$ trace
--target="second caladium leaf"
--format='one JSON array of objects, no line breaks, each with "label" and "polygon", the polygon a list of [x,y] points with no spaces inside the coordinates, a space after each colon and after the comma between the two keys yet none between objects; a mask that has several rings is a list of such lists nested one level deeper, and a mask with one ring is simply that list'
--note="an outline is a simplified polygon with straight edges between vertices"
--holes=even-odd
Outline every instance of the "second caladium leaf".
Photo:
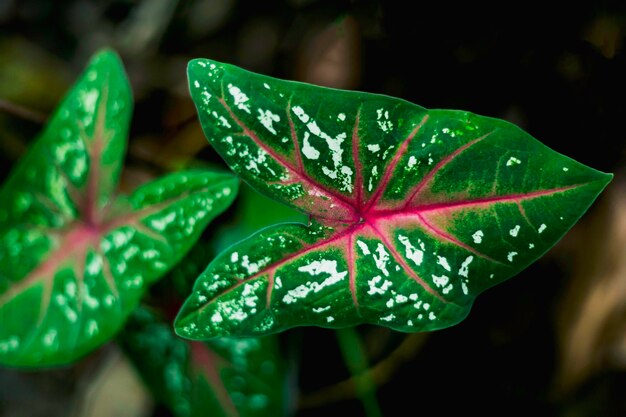
[{"label": "second caladium leaf", "polygon": [[222,338],[204,342],[183,340],[175,335],[170,324],[148,309],[139,307],[133,313],[119,339],[122,346],[157,399],[162,402],[178,417],[200,417],[209,416],[242,417],[280,416],[287,415],[287,372],[278,347],[278,340],[274,335],[261,338]]},{"label": "second caladium leaf", "polygon": [[222,253],[208,266],[179,314],[176,324],[178,334],[195,339],[227,335],[252,335],[273,332],[300,325],[339,327],[365,322],[387,326],[402,331],[432,330],[454,325],[466,317],[477,294],[519,272],[551,248],[582,215],[612,178],[551,150],[512,124],[462,111],[429,110],[393,97],[323,88],[253,74],[236,67],[206,60],[193,60],[189,66],[190,87],[206,136],[234,171],[261,192],[310,214],[311,225],[285,224],[268,228]]},{"label": "second caladium leaf", "polygon": [[209,221],[224,210],[233,200],[237,190],[237,179],[228,174],[200,171],[175,173],[140,187],[130,196],[113,199],[122,166],[132,106],[131,91],[120,61],[114,53],[106,51],[96,56],[57,110],[31,149],[17,165],[0,191],[0,363],[17,366],[47,366],[68,363],[108,340],[121,326],[151,282],[160,277],[189,250]]}]

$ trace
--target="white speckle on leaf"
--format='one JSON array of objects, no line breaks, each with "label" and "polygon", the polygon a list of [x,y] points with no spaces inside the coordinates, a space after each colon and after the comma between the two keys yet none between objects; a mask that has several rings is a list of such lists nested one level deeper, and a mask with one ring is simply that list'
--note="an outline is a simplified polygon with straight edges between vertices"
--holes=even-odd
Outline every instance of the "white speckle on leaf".
[{"label": "white speckle on leaf", "polygon": [[536,246],[532,243],[529,243],[528,248],[530,249],[532,249]]},{"label": "white speckle on leaf", "polygon": [[448,271],[451,271],[451,268],[446,258],[442,256],[436,256],[438,257],[438,261],[437,263],[442,266],[442,267]]},{"label": "white speckle on leaf", "polygon": [[408,161],[408,165],[407,163],[408,168],[410,168],[414,167],[417,163],[417,158],[416,160],[415,156],[411,155]]},{"label": "white speckle on leaf", "polygon": [[449,280],[449,277],[444,275],[441,276],[437,276],[433,274],[432,276],[433,282],[436,286],[440,288],[444,287],[448,284]]},{"label": "white speckle on leaf", "polygon": [[337,179],[337,172],[330,169],[323,165],[322,170],[324,173],[326,175],[332,179]]},{"label": "white speckle on leaf", "polygon": [[233,263],[237,262],[239,258],[238,252],[233,252],[230,257],[230,261]]},{"label": "white speckle on leaf", "polygon": [[395,302],[399,304],[404,303],[408,301],[408,298],[405,296],[401,294],[397,294],[395,298]]},{"label": "white speckle on leaf", "polygon": [[313,308],[312,309],[313,312],[318,313],[324,312],[329,310],[332,307],[329,305],[325,307]]},{"label": "white speckle on leaf", "polygon": [[547,228],[546,224],[541,224],[539,228],[538,229],[538,233],[540,234]]},{"label": "white speckle on leaf", "polygon": [[387,158],[387,155],[391,150],[395,148],[395,146],[394,145],[390,145],[384,152],[382,158],[383,160]]},{"label": "white speckle on leaf", "polygon": [[509,234],[513,237],[517,237],[518,234],[520,230],[520,225],[516,225],[514,228],[509,230]]},{"label": "white speckle on leaf", "polygon": [[[173,211],[168,214],[162,217],[157,217],[150,220],[150,225],[154,230],[159,231],[164,231],[166,227],[176,219],[176,213]],[[116,247],[120,247],[128,241],[127,235],[122,233],[122,235],[118,234],[114,234],[114,242]],[[118,242],[118,237],[121,238]]]},{"label": "white speckle on leaf", "polygon": [[100,304],[99,298],[92,296],[89,292],[87,288],[84,294],[84,302],[86,306],[93,310],[99,308]]},{"label": "white speckle on leaf", "polygon": [[223,320],[223,318],[220,312],[219,311],[215,311],[215,312],[211,317],[211,321],[216,324],[222,322]]},{"label": "white speckle on leaf", "polygon": [[381,286],[376,285],[383,281],[382,276],[378,275],[367,281],[369,286],[368,293],[369,295],[378,294],[384,294],[388,289],[388,288],[392,286],[392,282],[385,279]]},{"label": "white speckle on leaf", "polygon": [[509,262],[513,262],[513,259],[518,253],[514,251],[510,251],[512,252],[508,252],[507,257],[507,258]]},{"label": "white speckle on leaf", "polygon": [[56,329],[50,329],[44,335],[42,340],[44,345],[50,347],[48,346],[52,346],[56,339],[58,333]]},{"label": "white speckle on leaf", "polygon": [[337,117],[338,120],[341,121],[345,121],[346,117],[347,116],[343,113],[339,113]]},{"label": "white speckle on leaf", "polygon": [[280,118],[278,115],[274,114],[269,110],[258,109],[259,115],[257,118],[266,129],[270,132],[275,135],[276,131],[273,126],[273,122],[279,122]]},{"label": "white speckle on leaf", "polygon": [[232,312],[229,317],[230,320],[242,321],[248,317],[248,315],[246,312],[239,310]]},{"label": "white speckle on leaf", "polygon": [[337,283],[344,279],[348,273],[347,271],[339,272],[337,268],[338,266],[336,260],[324,260],[318,261],[316,260],[307,265],[302,266],[298,268],[298,271],[307,273],[314,276],[322,274],[328,274],[328,277],[324,279],[321,283],[308,281],[308,282],[288,291],[286,295],[282,298],[284,303],[289,304],[296,302],[298,299],[305,298],[310,292],[317,293],[326,287]]},{"label": "white speckle on leaf", "polygon": [[[124,283],[125,288],[132,289],[141,287],[143,283],[143,279],[141,275],[135,275],[135,276],[128,278]],[[119,265],[121,264],[118,264],[118,271],[119,269]],[[126,268],[126,266],[124,263],[124,268]]]},{"label": "white speckle on leaf", "polygon": [[428,318],[429,316],[429,320],[434,320],[436,319],[436,315],[432,312],[430,312]]},{"label": "white speckle on leaf", "polygon": [[564,167],[562,168],[564,172],[567,172],[569,169],[566,167]]},{"label": "white speckle on leaf", "polygon": [[477,230],[472,236],[474,243],[479,244],[482,242],[482,238],[484,237],[484,232],[483,234],[482,230]]},{"label": "white speckle on leaf", "polygon": [[429,310],[430,306],[430,304],[428,303],[424,303],[423,307],[425,310]]},{"label": "white speckle on leaf", "polygon": [[373,187],[373,181],[378,175],[378,166],[376,165],[374,165],[371,171],[372,175],[369,179],[368,186],[368,191],[372,191]]},{"label": "white speckle on leaf", "polygon": [[72,309],[68,307],[67,307],[63,309],[63,311],[66,317],[71,323],[75,323],[77,319],[77,315],[75,311]]},{"label": "white speckle on leaf", "polygon": [[390,276],[386,266],[389,260],[389,255],[385,249],[384,245],[382,243],[378,243],[376,250],[378,257],[375,253],[373,256],[376,266],[385,276]]},{"label": "white speckle on leaf", "polygon": [[380,320],[387,322],[389,322],[396,318],[394,314],[390,314],[384,317],[381,317]]},{"label": "white speckle on leaf", "polygon": [[115,303],[116,299],[113,295],[109,294],[108,295],[104,297],[104,303],[106,307],[111,307]]},{"label": "white speckle on leaf", "polygon": [[263,85],[266,89],[270,89],[270,88],[269,84],[265,83]]},{"label": "white speckle on leaf", "polygon": [[422,264],[424,253],[424,244],[420,240],[421,250],[413,246],[408,237],[399,234],[398,239],[405,247],[405,254],[406,258],[411,260],[418,266]]},{"label": "white speckle on leaf", "polygon": [[315,120],[307,115],[300,106],[293,106],[292,110],[303,124],[304,123],[311,134],[325,140],[327,144],[333,164],[332,169],[326,166],[322,166],[323,173],[333,180],[340,179],[341,183],[340,187],[342,191],[352,192],[353,189],[352,168],[342,165],[342,160],[343,150],[341,145],[347,137],[345,132],[339,133],[334,138],[322,131]]},{"label": "white speckle on leaf", "polygon": [[333,316],[329,316],[326,318],[327,322],[328,323],[329,323],[333,321],[334,321],[334,317]]},{"label": "white speckle on leaf", "polygon": [[510,166],[517,165],[521,164],[521,160],[517,158],[513,157],[510,157],[506,164],[506,166]]},{"label": "white speckle on leaf", "polygon": [[244,255],[242,258],[241,266],[247,269],[247,274],[252,275],[256,273],[270,261],[270,257],[265,257],[256,262],[250,262],[248,255]]},{"label": "white speckle on leaf", "polygon": [[309,117],[300,106],[296,106],[292,107],[292,112],[299,118],[301,122],[306,123],[308,122],[310,118]]},{"label": "white speckle on leaf", "polygon": [[380,151],[380,145],[376,144],[368,144],[367,146],[368,150],[374,153]]},{"label": "white speckle on leaf", "polygon": [[2,341],[0,341],[0,353],[5,353],[10,352],[15,350],[19,347],[20,343],[20,339],[18,336],[14,335],[15,336],[11,336],[6,339]]},{"label": "white speckle on leaf", "polygon": [[76,282],[72,281],[68,281],[65,285],[65,293],[66,293],[68,297],[72,298],[76,296],[77,292],[77,287]]},{"label": "white speckle on leaf", "polygon": [[390,112],[386,111],[383,112],[384,108],[383,110],[382,108],[377,110],[377,122],[378,126],[382,131],[386,133],[392,130],[393,130],[393,124],[389,119],[389,113]]},{"label": "white speckle on leaf", "polygon": [[93,119],[94,114],[96,105],[99,95],[99,91],[95,89],[85,91],[84,90],[80,92],[80,100],[82,103],[86,116],[85,124],[89,124]]},{"label": "white speckle on leaf", "polygon": [[194,82],[194,86],[197,88],[200,88],[200,84],[196,79]]},{"label": "white speckle on leaf", "polygon": [[153,249],[147,249],[149,250],[145,250],[142,254],[142,258],[146,260],[152,260],[158,257],[159,253],[157,250]]},{"label": "white speckle on leaf", "polygon": [[309,140],[310,135],[309,132],[305,132],[303,141],[302,152],[306,158],[314,160],[319,158],[320,154],[320,152],[310,145]]},{"label": "white speckle on leaf", "polygon": [[360,240],[357,240],[357,244],[361,250],[363,254],[364,255],[368,255],[371,253],[366,243]]},{"label": "white speckle on leaf", "polygon": [[246,112],[249,114],[251,113],[250,108],[250,104],[248,103],[249,99],[246,94],[242,92],[240,88],[231,84],[228,84],[228,92],[232,95],[234,100],[234,104],[237,108]]},{"label": "white speckle on leaf", "polygon": [[85,332],[89,338],[90,337],[93,336],[98,333],[98,325],[96,321],[92,319],[90,320],[89,320],[85,329]]},{"label": "white speckle on leaf", "polygon": [[469,266],[473,260],[473,256],[469,255],[463,262],[460,269],[459,268],[458,274],[467,278],[469,273]]}]

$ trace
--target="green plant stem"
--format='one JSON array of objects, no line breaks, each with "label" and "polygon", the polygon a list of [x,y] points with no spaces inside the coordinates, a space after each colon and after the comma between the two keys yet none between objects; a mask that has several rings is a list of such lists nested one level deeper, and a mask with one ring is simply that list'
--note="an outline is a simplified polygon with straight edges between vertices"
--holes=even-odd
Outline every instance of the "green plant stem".
[{"label": "green plant stem", "polygon": [[344,328],[336,331],[339,345],[346,364],[349,370],[354,377],[356,394],[361,401],[365,410],[367,417],[381,417],[382,415],[376,396],[376,385],[370,374],[367,371],[369,367],[367,358],[362,343],[358,334],[354,328]]}]

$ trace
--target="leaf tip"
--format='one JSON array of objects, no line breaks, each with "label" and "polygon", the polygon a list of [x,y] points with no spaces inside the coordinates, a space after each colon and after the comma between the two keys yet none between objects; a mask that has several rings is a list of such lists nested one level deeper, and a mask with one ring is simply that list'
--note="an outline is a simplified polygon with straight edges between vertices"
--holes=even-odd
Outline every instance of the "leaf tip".
[{"label": "leaf tip", "polygon": [[117,70],[124,72],[123,65],[121,58],[118,53],[114,50],[110,48],[103,48],[95,53],[89,60],[88,67],[96,67],[109,68]]},{"label": "leaf tip", "polygon": [[174,321],[173,325],[173,329],[176,335],[179,337],[190,340],[202,340],[197,337],[197,330],[192,332],[192,329],[197,329],[194,323],[194,321],[190,314],[188,314],[188,310],[185,303],[181,308],[178,313]]},{"label": "leaf tip", "polygon": [[[124,67],[122,59],[116,51],[110,48],[105,48],[96,52],[90,59],[83,73],[83,82],[100,84],[100,85],[110,89],[115,89],[123,101],[132,103],[132,89]],[[130,110],[131,106],[126,106],[128,115],[130,118]]]},{"label": "leaf tip", "polygon": [[202,92],[207,90],[207,84],[217,84],[221,78],[224,67],[224,64],[204,58],[197,58],[191,60],[188,62],[187,71],[189,86],[192,96],[196,92],[202,93]]}]

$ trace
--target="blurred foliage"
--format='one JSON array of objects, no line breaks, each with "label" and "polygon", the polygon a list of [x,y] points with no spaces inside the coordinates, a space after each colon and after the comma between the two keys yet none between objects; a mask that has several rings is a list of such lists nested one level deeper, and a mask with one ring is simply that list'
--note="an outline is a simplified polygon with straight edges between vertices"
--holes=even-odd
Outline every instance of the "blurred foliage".
[{"label": "blurred foliage", "polygon": [[[553,148],[595,168],[618,174],[602,200],[550,255],[508,283],[482,295],[471,316],[460,326],[430,335],[377,392],[384,415],[391,414],[396,404],[404,405],[408,400],[437,405],[439,412],[580,417],[626,415],[623,328],[623,268],[623,241],[618,238],[625,213],[615,198],[623,193],[626,140],[622,126],[626,108],[624,75],[626,71],[626,3],[611,1],[572,3],[553,11],[525,3],[502,3],[483,10],[476,2],[459,5],[444,3],[415,11],[406,2],[374,0],[269,0],[261,2],[229,0],[104,0],[91,2],[83,0],[0,0],[0,98],[46,115],[91,54],[103,45],[119,49],[130,76],[136,101],[123,188],[129,189],[163,172],[201,163],[222,164],[201,134],[187,90],[185,71],[189,58],[208,57],[269,75],[398,96],[430,108],[460,108],[513,121]],[[0,416],[67,416],[93,378],[96,355],[67,370],[30,374],[0,370]],[[332,332],[314,328],[291,332],[301,359],[298,379],[291,382],[309,398],[349,377]],[[241,207],[258,197],[243,189],[234,209],[222,216],[205,236],[197,256],[208,263],[213,252],[246,235],[250,229],[278,221],[271,202]],[[0,175],[2,179],[39,128],[38,124],[0,110]],[[365,327],[360,329],[374,368],[402,342],[397,334]],[[362,411],[357,401],[335,397],[336,401],[319,401],[298,411],[297,416],[357,415]],[[581,345],[575,360],[585,365],[582,373],[569,366],[575,345]],[[157,407],[148,414],[167,417],[168,411]],[[236,226],[244,214],[252,224]],[[163,296],[154,288],[152,297]]]}]

